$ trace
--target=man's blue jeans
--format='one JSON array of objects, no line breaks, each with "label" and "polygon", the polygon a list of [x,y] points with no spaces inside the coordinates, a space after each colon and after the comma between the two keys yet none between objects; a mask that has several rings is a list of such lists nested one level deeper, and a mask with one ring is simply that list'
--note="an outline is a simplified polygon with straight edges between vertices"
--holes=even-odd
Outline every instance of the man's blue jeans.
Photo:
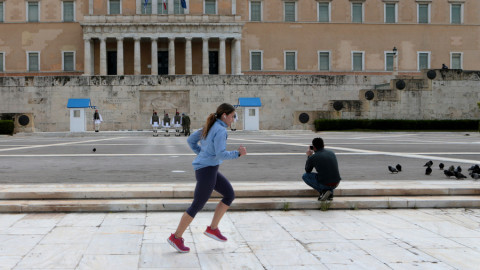
[{"label": "man's blue jeans", "polygon": [[317,173],[304,173],[302,177],[302,178],[307,185],[308,185],[319,192],[319,193],[323,193],[324,191],[329,190],[333,193],[333,187],[325,185],[318,183],[317,178]]}]

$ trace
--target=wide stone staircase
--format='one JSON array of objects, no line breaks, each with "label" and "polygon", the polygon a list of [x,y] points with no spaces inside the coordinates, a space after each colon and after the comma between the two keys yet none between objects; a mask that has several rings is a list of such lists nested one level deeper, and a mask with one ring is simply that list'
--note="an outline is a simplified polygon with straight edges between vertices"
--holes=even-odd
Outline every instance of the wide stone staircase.
[{"label": "wide stone staircase", "polygon": [[[331,201],[321,202],[317,200],[318,193],[307,186],[301,181],[291,182],[232,182],[237,197],[232,205],[230,210],[279,210],[308,209],[328,210],[339,209],[384,209],[407,208],[413,209],[422,208],[480,208],[480,181],[466,180],[441,180],[419,181],[410,180],[398,181],[385,180],[383,181],[342,181],[340,185],[335,191],[335,198]],[[135,212],[158,211],[185,211],[193,200],[194,183],[131,183],[127,184],[12,184],[0,186],[0,212],[7,213],[58,212]],[[221,199],[215,192],[203,210],[211,211],[215,209],[216,203]]]}]

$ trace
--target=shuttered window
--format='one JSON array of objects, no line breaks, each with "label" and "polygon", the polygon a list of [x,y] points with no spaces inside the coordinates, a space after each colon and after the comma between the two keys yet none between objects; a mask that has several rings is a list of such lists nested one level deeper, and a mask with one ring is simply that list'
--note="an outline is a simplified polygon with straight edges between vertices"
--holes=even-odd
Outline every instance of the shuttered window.
[{"label": "shuttered window", "polygon": [[174,14],[184,14],[184,10],[182,6],[181,5],[181,0],[174,0]]},{"label": "shuttered window", "polygon": [[386,61],[385,66],[386,71],[393,71],[394,69],[394,58],[395,54],[393,53],[386,53],[385,60]]},{"label": "shuttered window", "polygon": [[109,0],[109,14],[112,15],[116,15],[121,14],[121,0]]},{"label": "shuttered window", "polygon": [[319,16],[318,21],[321,22],[328,22],[330,21],[329,14],[329,7],[330,3],[323,2],[319,2],[321,3],[318,3],[318,14]]},{"label": "shuttered window", "polygon": [[257,1],[251,1],[250,4],[250,21],[261,21],[261,2]]},{"label": "shuttered window", "polygon": [[359,52],[355,53],[354,52],[352,56],[353,58],[353,71],[362,71],[363,69],[363,53]]},{"label": "shuttered window", "polygon": [[251,52],[251,70],[262,70],[262,53],[260,52]]},{"label": "shuttered window", "polygon": [[328,52],[320,52],[319,55],[319,70],[324,71],[328,71],[330,68],[330,53]]},{"label": "shuttered window", "polygon": [[28,71],[39,71],[39,53],[35,52],[32,52],[28,53]]},{"label": "shuttered window", "polygon": [[419,53],[418,59],[419,63],[419,70],[428,69],[429,67],[429,54],[427,53]]},{"label": "shuttered window", "polygon": [[385,22],[388,23],[396,23],[396,4],[392,3],[386,3],[385,6]]},{"label": "shuttered window", "polygon": [[63,1],[63,21],[66,22],[73,22],[74,20],[74,2],[72,1]]},{"label": "shuttered window", "polygon": [[64,52],[63,59],[64,72],[65,71],[73,71],[75,70],[74,63],[74,52]]},{"label": "shuttered window", "polygon": [[28,2],[28,22],[38,22],[39,20],[39,3],[37,2]]},{"label": "shuttered window", "polygon": [[205,0],[205,14],[216,14],[216,0]]},{"label": "shuttered window", "polygon": [[286,52],[285,55],[285,69],[288,70],[296,70],[296,53],[294,52]]},{"label": "shuttered window", "polygon": [[460,4],[451,4],[451,23],[454,24],[460,24],[462,23],[461,18],[461,13],[462,5]]},{"label": "shuttered window", "polygon": [[4,53],[0,53],[0,72],[4,72],[5,71],[4,68]]},{"label": "shuttered window", "polygon": [[145,0],[142,0],[141,3],[141,10],[142,14],[152,14],[152,0],[149,0],[146,6],[145,5]]},{"label": "shuttered window", "polygon": [[4,22],[4,2],[0,2],[0,22]]},{"label": "shuttered window", "polygon": [[357,23],[362,23],[363,21],[363,4],[361,3],[352,3],[352,22]]},{"label": "shuttered window", "polygon": [[461,53],[452,53],[451,56],[451,68],[454,69],[462,69],[462,57]]},{"label": "shuttered window", "polygon": [[285,2],[284,5],[284,9],[285,15],[284,13],[285,21],[288,22],[294,22],[296,21],[295,16],[295,2]]},{"label": "shuttered window", "polygon": [[418,22],[421,23],[429,23],[429,4],[419,4],[418,7]]}]

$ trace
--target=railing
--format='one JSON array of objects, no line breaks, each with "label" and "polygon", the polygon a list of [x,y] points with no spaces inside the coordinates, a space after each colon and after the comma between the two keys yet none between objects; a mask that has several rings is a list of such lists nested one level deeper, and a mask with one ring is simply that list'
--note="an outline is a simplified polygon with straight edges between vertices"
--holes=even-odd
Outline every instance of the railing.
[{"label": "railing", "polygon": [[140,24],[163,23],[232,23],[238,23],[242,22],[241,16],[237,15],[197,15],[181,14],[177,14],[159,15],[155,14],[153,15],[132,15],[128,16],[122,15],[106,15],[84,16],[83,24],[110,24],[108,23],[117,24]]}]

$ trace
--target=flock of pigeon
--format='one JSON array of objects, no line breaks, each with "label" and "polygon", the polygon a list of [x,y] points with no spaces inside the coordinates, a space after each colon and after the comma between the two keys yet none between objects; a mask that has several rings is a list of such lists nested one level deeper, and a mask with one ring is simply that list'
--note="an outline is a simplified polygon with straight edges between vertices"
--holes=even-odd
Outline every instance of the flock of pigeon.
[{"label": "flock of pigeon", "polygon": [[[459,166],[455,168],[456,167],[452,164],[449,168],[444,170],[445,165],[443,163],[439,163],[439,169],[443,171],[445,175],[449,178],[454,177],[459,180],[467,178],[468,177],[463,174],[462,173],[462,168]],[[472,165],[468,170],[469,174],[472,178],[476,180],[480,179],[480,167],[477,163],[476,165]],[[427,167],[425,171],[425,175],[430,175],[432,172],[433,161],[429,160],[423,167]],[[399,163],[395,167],[391,166],[388,166],[388,170],[392,173],[397,173],[401,171],[402,171],[402,167]]]}]

